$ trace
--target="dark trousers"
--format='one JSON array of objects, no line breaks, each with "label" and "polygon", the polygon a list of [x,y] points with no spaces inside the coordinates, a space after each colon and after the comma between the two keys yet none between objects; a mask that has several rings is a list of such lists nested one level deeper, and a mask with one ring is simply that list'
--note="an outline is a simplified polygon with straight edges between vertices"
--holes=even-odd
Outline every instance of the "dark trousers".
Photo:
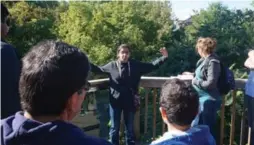
[{"label": "dark trousers", "polygon": [[199,118],[199,124],[201,124],[209,126],[210,131],[214,138],[215,136],[216,138],[215,128],[217,116],[217,112],[220,108],[221,104],[221,101],[207,100],[202,104],[201,103],[203,109],[201,111]]},{"label": "dark trousers", "polygon": [[111,143],[114,145],[119,145],[119,133],[120,127],[121,117],[122,111],[124,116],[125,130],[125,135],[126,145],[135,145],[134,125],[134,118],[135,112],[124,110],[125,109],[113,108],[110,104],[109,108],[110,116],[111,125],[109,134]]},{"label": "dark trousers", "polygon": [[250,145],[254,145],[254,97],[251,97],[246,95],[245,98],[244,105],[247,109],[248,124],[248,128],[251,128],[251,132]]}]

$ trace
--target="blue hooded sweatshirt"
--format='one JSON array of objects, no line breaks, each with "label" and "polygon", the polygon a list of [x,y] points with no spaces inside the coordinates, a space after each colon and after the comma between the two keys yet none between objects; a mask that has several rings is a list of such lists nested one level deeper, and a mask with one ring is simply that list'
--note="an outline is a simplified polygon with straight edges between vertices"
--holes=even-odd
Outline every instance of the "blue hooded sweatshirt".
[{"label": "blue hooded sweatshirt", "polygon": [[1,121],[1,144],[4,145],[112,145],[105,140],[85,135],[82,130],[75,126],[69,123],[60,120],[51,122],[44,123],[38,122],[34,120],[28,119],[24,117],[22,112],[18,112],[13,116],[7,118]]},{"label": "blue hooded sweatshirt", "polygon": [[169,131],[165,133],[162,137],[152,143],[151,145],[216,145],[216,143],[213,137],[210,132],[209,127],[204,125],[201,125],[193,127],[186,131],[179,131],[181,130],[175,131]]}]

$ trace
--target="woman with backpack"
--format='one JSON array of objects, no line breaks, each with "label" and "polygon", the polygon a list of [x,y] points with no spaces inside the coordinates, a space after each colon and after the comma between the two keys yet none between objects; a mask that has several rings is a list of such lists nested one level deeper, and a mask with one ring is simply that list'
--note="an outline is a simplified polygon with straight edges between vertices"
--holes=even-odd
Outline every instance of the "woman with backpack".
[{"label": "woman with backpack", "polygon": [[112,61],[105,65],[101,67],[91,64],[92,71],[99,73],[104,73],[108,74],[109,78],[109,97],[110,103],[109,108],[111,125],[109,134],[111,143],[114,145],[119,145],[119,134],[121,115],[123,111],[126,133],[126,137],[125,137],[127,145],[135,145],[134,126],[134,117],[136,110],[139,106],[138,87],[142,75],[143,75],[152,71],[156,69],[165,62],[168,56],[168,51],[164,48],[160,49],[162,56],[156,60],[152,63],[146,63],[138,61],[131,59],[129,59],[130,55],[130,48],[127,44],[123,44],[118,47],[117,52],[117,61]]},{"label": "woman with backpack", "polygon": [[247,83],[246,82],[245,93],[246,94],[245,101],[245,106],[247,107],[248,117],[248,124],[250,131],[250,138],[249,143],[250,145],[254,144],[254,112],[254,50],[251,50],[248,54],[249,57],[248,58],[245,62],[245,67],[247,67],[250,71]]},{"label": "woman with backpack", "polygon": [[[208,37],[206,38],[200,38],[197,40],[196,47],[196,51],[197,51],[201,58],[200,59],[197,63],[196,68],[192,82],[194,89],[199,93],[200,110],[195,121],[198,123],[196,124],[201,124],[208,125],[213,136],[215,137],[214,127],[215,127],[216,122],[217,112],[220,108],[221,104],[221,94],[217,85],[221,72],[221,66],[219,58],[214,52],[214,51],[216,47],[216,40]],[[187,75],[191,73],[186,72],[182,75]]]}]

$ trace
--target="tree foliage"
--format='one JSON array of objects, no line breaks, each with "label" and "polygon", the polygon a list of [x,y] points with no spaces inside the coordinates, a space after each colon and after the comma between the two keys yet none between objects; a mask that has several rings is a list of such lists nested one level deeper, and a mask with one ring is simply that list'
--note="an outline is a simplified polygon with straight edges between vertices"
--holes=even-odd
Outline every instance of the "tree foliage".
[{"label": "tree foliage", "polygon": [[56,37],[53,32],[54,32],[53,28],[55,19],[53,15],[54,10],[51,10],[34,5],[24,1],[20,1],[22,2],[17,2],[12,4],[12,6],[9,10],[11,14],[11,28],[9,34],[10,37],[8,39],[14,46],[18,48],[19,53],[22,55],[29,50],[31,46],[44,39],[51,39],[56,38]]},{"label": "tree foliage", "polygon": [[132,56],[138,59],[147,60],[151,54],[156,53],[161,45],[163,47],[163,39],[171,35],[170,27],[172,22],[170,19],[171,10],[166,2],[140,2],[136,1],[132,2],[122,2],[119,1],[115,2],[107,2],[103,3],[89,2],[70,2],[68,11],[60,14],[61,18],[58,31],[61,38],[67,42],[77,46],[87,52],[92,60],[98,63],[103,64],[109,60],[115,58],[117,46],[123,43],[129,43],[132,47]]},{"label": "tree foliage", "polygon": [[230,10],[225,6],[220,3],[215,3],[210,5],[210,7],[206,10],[201,10],[201,12],[192,17],[192,25],[186,27],[186,33],[188,34],[188,38],[193,42],[199,37],[212,37],[217,39],[217,51],[223,59],[228,65],[232,63],[232,60],[229,58],[234,58],[234,63],[238,63],[236,64],[241,67],[245,58],[239,56],[243,56],[247,53],[243,51],[249,48],[254,45],[253,36],[253,32],[254,12],[251,10]]}]

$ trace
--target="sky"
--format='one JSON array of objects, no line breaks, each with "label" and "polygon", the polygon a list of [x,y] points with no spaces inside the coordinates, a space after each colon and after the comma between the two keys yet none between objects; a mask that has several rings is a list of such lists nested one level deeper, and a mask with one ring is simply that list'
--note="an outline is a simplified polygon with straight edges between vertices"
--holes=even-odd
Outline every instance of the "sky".
[{"label": "sky", "polygon": [[246,9],[246,8],[254,10],[254,7],[251,6],[251,1],[253,0],[171,0],[173,13],[175,17],[176,17],[180,20],[184,20],[188,18],[193,14],[193,10],[197,10],[198,11],[202,9],[206,9],[209,5],[210,3],[214,2],[218,2],[218,1],[222,2],[225,6],[227,6],[231,9]]}]

